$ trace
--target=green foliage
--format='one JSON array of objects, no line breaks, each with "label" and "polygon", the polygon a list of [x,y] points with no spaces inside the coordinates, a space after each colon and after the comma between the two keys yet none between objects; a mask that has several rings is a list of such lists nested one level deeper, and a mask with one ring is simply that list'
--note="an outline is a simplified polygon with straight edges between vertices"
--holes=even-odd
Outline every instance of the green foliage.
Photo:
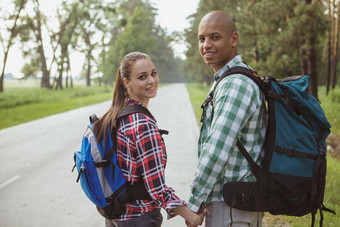
[{"label": "green foliage", "polygon": [[1,129],[26,122],[69,110],[83,106],[92,104],[111,99],[113,87],[103,87],[93,86],[91,87],[75,87],[71,89],[68,89],[53,91],[47,89],[35,88],[8,88],[5,93],[0,93],[0,118],[2,119],[0,122],[0,129]]},{"label": "green foliage", "polygon": [[[190,17],[190,27],[185,31],[184,35],[188,43],[187,58],[184,64],[185,71],[191,81],[203,82],[206,75],[208,75],[206,67],[199,54],[197,39],[197,31],[200,20],[207,13],[216,9],[228,12],[234,18],[239,35],[239,39],[238,51],[248,63],[261,75],[274,75],[279,78],[291,75],[297,75],[301,74],[302,66],[301,64],[303,56],[307,56],[312,49],[317,53],[322,52],[324,39],[321,38],[325,33],[327,26],[327,20],[324,5],[313,2],[289,0],[285,1],[275,1],[271,0],[251,1],[242,0],[238,1],[215,1],[201,0],[197,12]],[[324,67],[327,65],[321,63],[321,58],[318,58],[316,69],[320,72],[324,71],[323,68],[319,69],[317,67]]]},{"label": "green foliage", "polygon": [[[174,58],[173,50],[170,48],[169,44],[171,40],[166,34],[163,29],[155,25],[155,16],[154,9],[150,7],[147,1],[145,3],[137,1],[132,4],[127,5],[123,4],[120,10],[123,15],[127,15],[125,20],[126,22],[126,26],[109,48],[103,69],[104,80],[110,83],[112,83],[117,72],[120,62],[124,55],[131,52],[137,51],[146,53],[152,58],[159,75],[162,82],[172,82],[181,80],[180,69],[182,62]],[[132,12],[130,16],[129,12]]]}]

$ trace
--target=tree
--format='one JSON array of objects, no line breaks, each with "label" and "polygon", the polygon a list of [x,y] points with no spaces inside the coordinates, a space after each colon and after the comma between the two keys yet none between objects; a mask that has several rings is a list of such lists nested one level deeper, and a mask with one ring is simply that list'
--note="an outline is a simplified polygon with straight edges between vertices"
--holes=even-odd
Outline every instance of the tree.
[{"label": "tree", "polygon": [[229,13],[234,19],[240,38],[238,49],[244,60],[262,75],[268,75],[272,74],[279,78],[299,74],[307,74],[311,76],[311,91],[317,97],[318,73],[318,68],[319,62],[316,54],[320,49],[320,40],[322,40],[322,35],[326,27],[326,21],[325,10],[319,1],[305,0],[301,1],[289,0],[285,1],[259,0],[248,1],[244,0],[236,1],[215,1],[201,0],[197,12],[190,17],[191,27],[185,31],[184,35],[188,44],[187,59],[185,62],[185,69],[192,80],[203,82],[208,78],[212,78],[205,76],[213,73],[206,69],[199,55],[197,39],[197,31],[199,22],[204,15],[213,10],[223,10]]},{"label": "tree", "polygon": [[[28,56],[29,54],[33,54],[33,58],[35,58],[38,52],[40,59],[39,63],[41,70],[42,75],[41,82],[41,87],[51,89],[52,87],[50,83],[50,73],[47,67],[47,61],[44,46],[43,34],[42,29],[44,23],[45,25],[45,16],[41,13],[39,4],[39,0],[33,0],[32,2],[33,6],[33,10],[34,16],[29,15],[30,11],[24,16],[22,18],[22,24],[20,24],[20,31],[21,43],[23,47],[24,56]],[[28,49],[24,47],[24,43],[28,43],[32,44],[32,48]],[[30,42],[32,41],[32,34],[34,42]],[[34,61],[30,61],[33,62],[38,62]]]},{"label": "tree", "polygon": [[[59,31],[53,35],[51,40],[56,40],[57,44],[56,48],[60,48],[60,54],[57,58],[58,70],[58,77],[56,81],[56,85],[55,89],[62,89],[63,87],[62,80],[63,82],[63,74],[65,70],[65,64],[66,66],[67,75],[70,70],[69,47],[71,43],[72,45],[72,40],[77,40],[77,36],[75,34],[76,27],[78,26],[80,15],[79,11],[79,7],[80,2],[77,1],[68,5],[64,1],[62,5],[64,10],[64,14],[59,13]],[[71,76],[71,84],[72,82],[72,74]]]},{"label": "tree", "polygon": [[[89,87],[91,83],[91,75],[93,72],[92,67],[97,66],[95,72],[99,72],[99,70],[102,66],[101,60],[105,61],[105,51],[107,44],[108,40],[113,40],[105,37],[116,36],[115,31],[116,33],[117,21],[118,21],[115,6],[113,3],[103,1],[99,0],[92,0],[84,2],[83,8],[81,10],[81,15],[80,26],[81,30],[82,38],[85,44],[85,48],[81,48],[83,53],[84,51],[86,60],[85,62],[86,66],[86,83]],[[100,60],[95,60],[99,58],[94,57],[94,52],[99,50],[100,52],[99,56]]]},{"label": "tree", "polygon": [[2,46],[4,58],[3,63],[2,69],[0,77],[0,92],[4,92],[4,75],[9,51],[17,34],[17,23],[19,19],[20,15],[20,14],[26,3],[26,0],[17,0],[13,2],[15,6],[13,15],[11,15],[6,19],[13,22],[13,23],[12,27],[6,29],[8,30],[10,34],[9,38],[7,42],[7,46],[5,45],[5,41],[3,36],[2,36],[0,31],[0,39]]},{"label": "tree", "polygon": [[325,3],[328,9],[328,17],[327,17],[329,25],[326,31],[326,38],[325,47],[328,59],[327,64],[327,69],[326,90],[326,94],[330,93],[329,92],[330,88],[334,89],[336,84],[337,78],[337,71],[338,53],[339,31],[340,21],[340,17],[337,15],[340,15],[340,5],[339,1],[331,0],[327,0]]}]

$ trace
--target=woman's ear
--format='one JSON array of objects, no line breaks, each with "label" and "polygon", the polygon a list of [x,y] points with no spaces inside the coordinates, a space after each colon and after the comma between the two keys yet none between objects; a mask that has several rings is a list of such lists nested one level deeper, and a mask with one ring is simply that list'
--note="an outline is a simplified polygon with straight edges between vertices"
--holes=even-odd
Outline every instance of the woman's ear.
[{"label": "woman's ear", "polygon": [[129,88],[129,80],[125,78],[123,78],[123,83],[126,89],[128,90]]}]

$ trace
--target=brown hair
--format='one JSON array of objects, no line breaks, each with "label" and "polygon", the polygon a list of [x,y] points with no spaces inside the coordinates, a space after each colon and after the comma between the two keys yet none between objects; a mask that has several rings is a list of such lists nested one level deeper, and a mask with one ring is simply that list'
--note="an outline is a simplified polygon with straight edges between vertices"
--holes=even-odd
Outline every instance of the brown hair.
[{"label": "brown hair", "polygon": [[117,74],[115,85],[113,93],[113,97],[111,106],[107,112],[98,120],[94,124],[94,132],[98,141],[102,141],[106,137],[107,129],[110,125],[112,131],[113,128],[117,128],[116,121],[116,117],[118,114],[125,106],[129,97],[126,89],[123,82],[123,78],[130,80],[131,71],[134,65],[137,60],[146,59],[152,59],[148,55],[140,52],[131,52],[123,57],[120,64]]}]

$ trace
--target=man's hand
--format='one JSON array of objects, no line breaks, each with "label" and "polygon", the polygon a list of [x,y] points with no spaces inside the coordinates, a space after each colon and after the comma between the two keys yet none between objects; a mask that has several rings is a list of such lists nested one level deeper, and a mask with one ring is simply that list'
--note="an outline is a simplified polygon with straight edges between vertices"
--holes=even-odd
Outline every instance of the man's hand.
[{"label": "man's hand", "polygon": [[207,212],[206,213],[206,209],[201,210],[203,209],[201,208],[198,212],[200,213],[195,214],[198,216],[193,220],[195,221],[189,222],[187,219],[185,222],[187,226],[188,227],[196,227],[200,225],[202,225],[202,224]]}]

